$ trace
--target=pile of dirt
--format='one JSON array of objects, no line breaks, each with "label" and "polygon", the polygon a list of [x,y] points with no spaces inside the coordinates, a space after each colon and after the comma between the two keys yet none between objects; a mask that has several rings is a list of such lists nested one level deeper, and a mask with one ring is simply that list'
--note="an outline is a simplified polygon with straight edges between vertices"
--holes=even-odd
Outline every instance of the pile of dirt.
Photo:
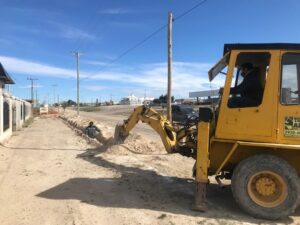
[{"label": "pile of dirt", "polygon": [[147,138],[142,135],[136,134],[130,134],[125,141],[123,145],[129,148],[133,151],[137,153],[161,153],[166,153],[161,141],[157,143],[157,142],[152,141],[148,141]]},{"label": "pile of dirt", "polygon": [[[105,147],[107,152],[122,154],[128,154],[132,153],[137,154],[165,154],[166,152],[163,145],[161,141],[160,142],[156,142],[149,140],[143,135],[131,133],[125,140],[124,143],[119,144],[115,146],[114,135],[114,131],[115,127],[111,127],[104,124],[98,121],[93,121],[95,126],[97,126],[100,131],[96,137],[96,140],[100,143]],[[73,113],[69,112],[59,116],[64,120],[70,125],[78,130],[83,133],[85,129],[88,125],[91,120],[84,118],[78,117]]]},{"label": "pile of dirt", "polygon": [[[75,113],[65,113],[61,116],[59,116],[73,127],[77,129],[83,133],[85,132],[85,129],[88,125],[91,120],[89,119],[79,117],[75,115],[73,114]],[[115,130],[97,121],[93,121],[95,126],[101,131],[96,135],[96,140],[105,145],[109,144],[113,141],[112,138]]]}]

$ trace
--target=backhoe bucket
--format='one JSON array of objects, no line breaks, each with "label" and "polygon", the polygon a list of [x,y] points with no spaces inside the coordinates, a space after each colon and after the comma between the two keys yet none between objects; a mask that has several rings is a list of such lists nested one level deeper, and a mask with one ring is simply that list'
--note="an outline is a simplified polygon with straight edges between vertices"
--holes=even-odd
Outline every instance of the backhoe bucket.
[{"label": "backhoe bucket", "polygon": [[118,125],[117,124],[115,128],[114,139],[114,144],[120,144],[124,143],[124,142],[128,135],[124,135],[123,130],[123,126],[119,124]]}]

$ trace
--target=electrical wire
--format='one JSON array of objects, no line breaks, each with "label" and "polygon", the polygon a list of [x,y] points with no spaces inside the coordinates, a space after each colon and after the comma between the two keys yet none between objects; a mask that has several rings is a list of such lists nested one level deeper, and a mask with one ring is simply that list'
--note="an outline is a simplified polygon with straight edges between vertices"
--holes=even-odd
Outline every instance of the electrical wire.
[{"label": "electrical wire", "polygon": [[[111,65],[118,61],[125,56],[134,50],[142,45],[154,36],[165,29],[166,27],[167,29],[168,24],[165,24],[157,29],[149,35],[134,45],[123,52],[118,56],[114,59],[102,66],[102,68],[97,70],[93,72],[88,74],[87,77],[80,79],[83,80],[91,79],[93,75],[94,75],[99,72],[104,70],[107,66]],[[189,9],[184,12],[180,14],[176,17],[174,17],[173,21],[177,21],[181,19],[199,7],[208,1],[209,0],[203,0],[201,1]]]},{"label": "electrical wire", "polygon": [[137,48],[142,45],[158,33],[167,27],[168,26],[167,24],[162,26],[152,33],[139,42],[134,45],[126,50],[118,56],[109,62],[104,65],[103,66],[103,67],[99,69],[94,72],[89,74],[88,77],[82,79],[82,80],[91,78],[91,76],[103,70],[108,66],[115,63],[116,62]]},{"label": "electrical wire", "polygon": [[208,1],[209,0],[203,0],[201,1],[194,6],[188,10],[180,14],[179,16],[175,17],[174,17],[173,21],[179,20],[194,10],[202,5]]}]

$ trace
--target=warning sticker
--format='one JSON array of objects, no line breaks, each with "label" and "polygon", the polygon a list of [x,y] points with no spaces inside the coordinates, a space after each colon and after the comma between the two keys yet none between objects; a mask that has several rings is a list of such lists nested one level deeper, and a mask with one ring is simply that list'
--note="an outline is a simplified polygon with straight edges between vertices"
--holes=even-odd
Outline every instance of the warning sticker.
[{"label": "warning sticker", "polygon": [[291,137],[300,137],[300,118],[292,117],[285,117],[284,135],[284,136]]}]

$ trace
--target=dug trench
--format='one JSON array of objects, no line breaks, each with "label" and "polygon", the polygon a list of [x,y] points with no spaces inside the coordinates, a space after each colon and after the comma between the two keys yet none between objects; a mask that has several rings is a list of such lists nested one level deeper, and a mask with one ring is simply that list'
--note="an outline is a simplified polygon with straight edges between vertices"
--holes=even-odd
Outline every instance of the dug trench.
[{"label": "dug trench", "polygon": [[[236,204],[232,196],[230,185],[221,188],[215,183],[213,178],[209,178],[212,181],[208,188],[207,197],[208,210],[204,213],[197,212],[192,210],[194,199],[195,184],[191,174],[191,169],[194,161],[192,159],[183,157],[177,154],[166,154],[161,144],[148,141],[143,135],[135,134],[130,134],[123,144],[118,145],[114,145],[113,134],[113,127],[95,121],[95,125],[101,130],[95,140],[88,138],[83,132],[86,124],[90,121],[88,119],[61,117],[76,133],[84,138],[89,142],[94,144],[95,148],[90,148],[85,152],[77,155],[78,158],[97,166],[108,170],[112,172],[115,176],[108,177],[90,178],[78,177],[70,179],[37,195],[40,197],[59,200],[66,199],[76,199],[84,203],[100,207],[146,210],[155,211],[174,219],[180,216],[186,218],[180,222],[204,221],[212,223],[239,224],[244,222],[249,223],[264,223],[265,221],[253,218],[242,212]],[[288,218],[275,222],[285,224],[294,222],[293,218]],[[299,209],[294,216],[300,215]]]}]

